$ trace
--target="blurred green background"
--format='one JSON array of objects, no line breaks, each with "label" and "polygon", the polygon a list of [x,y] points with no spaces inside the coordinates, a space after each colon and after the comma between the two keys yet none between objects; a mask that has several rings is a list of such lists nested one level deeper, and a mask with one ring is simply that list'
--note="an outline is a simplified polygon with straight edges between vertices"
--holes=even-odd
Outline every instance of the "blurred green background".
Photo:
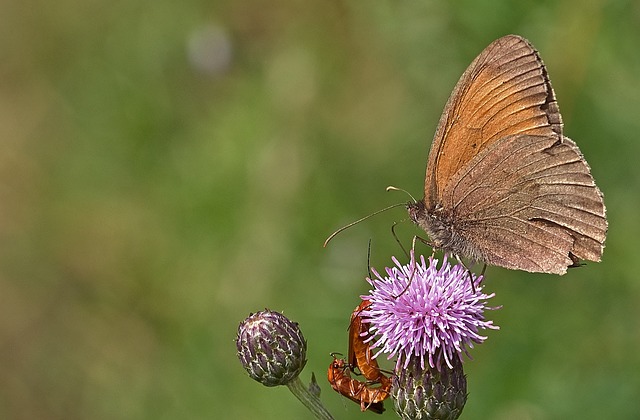
[{"label": "blurred green background", "polygon": [[[404,209],[396,209],[346,231],[325,250],[320,244],[337,227],[407,197],[383,191],[390,183],[421,195],[428,146],[446,99],[466,66],[491,41],[510,32],[525,36],[538,48],[548,68],[565,121],[565,133],[578,142],[606,199],[610,228],[603,262],[572,270],[562,277],[488,268],[486,285],[502,309],[490,314],[502,330],[489,332],[487,343],[472,350],[474,360],[465,363],[470,393],[463,419],[640,419],[640,259],[637,255],[640,235],[640,3],[636,1],[342,1],[250,0],[101,2],[31,0],[0,3],[0,413],[2,419],[295,419],[311,417],[285,388],[265,388],[248,378],[236,357],[234,339],[238,323],[251,312],[270,307],[300,323],[309,344],[305,383],[314,371],[322,388],[322,399],[336,418],[375,418],[332,391],[324,378],[332,350],[346,352],[348,316],[366,290],[367,240],[373,239],[371,264],[381,270],[400,251],[389,232],[392,222],[407,218]],[[405,244],[419,231],[406,221],[397,229]],[[390,404],[382,418],[395,418]]]}]

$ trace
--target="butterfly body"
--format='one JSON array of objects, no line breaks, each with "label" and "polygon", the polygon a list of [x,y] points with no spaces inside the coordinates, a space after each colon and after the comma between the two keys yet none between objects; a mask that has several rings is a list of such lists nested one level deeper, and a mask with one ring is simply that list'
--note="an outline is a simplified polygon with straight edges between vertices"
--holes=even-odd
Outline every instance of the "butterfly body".
[{"label": "butterfly body", "polygon": [[441,250],[454,255],[463,256],[477,262],[484,262],[485,259],[481,251],[475,247],[460,234],[456,228],[455,223],[441,205],[427,210],[424,200],[416,202],[411,202],[407,203],[407,208],[411,220],[426,232],[430,240],[430,244],[433,248]]}]

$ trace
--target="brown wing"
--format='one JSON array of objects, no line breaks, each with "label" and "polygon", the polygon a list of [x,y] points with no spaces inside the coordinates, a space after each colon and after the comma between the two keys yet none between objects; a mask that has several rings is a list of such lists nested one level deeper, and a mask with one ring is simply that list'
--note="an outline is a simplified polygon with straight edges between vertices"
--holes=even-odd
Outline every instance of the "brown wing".
[{"label": "brown wing", "polygon": [[590,173],[590,169],[575,143],[566,137],[561,140],[557,135],[549,136],[515,135],[500,139],[475,157],[467,166],[452,178],[443,201],[443,207],[452,209],[451,220],[455,220],[452,228],[468,243],[473,244],[488,264],[534,272],[564,274],[567,267],[575,264],[575,258],[600,262],[607,230],[603,198]]},{"label": "brown wing", "polygon": [[544,65],[538,53],[527,40],[515,35],[508,35],[493,42],[474,60],[461,77],[447,103],[438,125],[429,154],[425,184],[425,203],[427,209],[433,209],[443,195],[443,191],[449,179],[472,158],[501,138],[515,134],[526,134],[543,135],[562,134],[562,122],[554,94]]}]

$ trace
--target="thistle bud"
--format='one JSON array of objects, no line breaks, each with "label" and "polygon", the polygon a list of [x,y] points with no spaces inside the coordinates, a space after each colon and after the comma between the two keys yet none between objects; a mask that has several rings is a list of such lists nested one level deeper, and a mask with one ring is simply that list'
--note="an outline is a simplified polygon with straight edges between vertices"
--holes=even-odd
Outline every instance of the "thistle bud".
[{"label": "thistle bud", "polygon": [[280,313],[266,309],[251,315],[240,323],[236,340],[237,352],[239,359],[251,378],[269,387],[282,385],[286,385],[299,376],[306,363],[306,342],[297,323],[290,320]]},{"label": "thistle bud", "polygon": [[456,420],[462,412],[467,399],[467,385],[461,360],[457,357],[452,359],[452,368],[444,366],[439,370],[426,364],[423,369],[420,357],[412,357],[406,367],[396,372],[392,385],[391,393],[394,399],[394,407],[397,414],[403,419],[426,419]]}]

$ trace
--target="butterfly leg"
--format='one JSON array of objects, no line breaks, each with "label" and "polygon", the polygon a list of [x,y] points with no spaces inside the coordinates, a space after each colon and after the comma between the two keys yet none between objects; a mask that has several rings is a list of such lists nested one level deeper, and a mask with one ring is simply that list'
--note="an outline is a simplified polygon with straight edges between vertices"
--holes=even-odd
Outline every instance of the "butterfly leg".
[{"label": "butterfly leg", "polygon": [[417,236],[414,236],[412,240],[411,252],[413,253],[414,257],[414,262],[413,267],[410,278],[405,288],[403,289],[401,293],[396,296],[393,297],[396,298],[396,299],[403,295],[408,289],[412,282],[416,272],[415,254],[415,250],[416,240],[419,239],[424,242],[425,241],[424,239]]},{"label": "butterfly leg", "polygon": [[[475,295],[476,291],[471,271],[462,260],[459,255],[454,255],[459,264],[463,266],[466,270],[467,274],[468,274],[472,290],[472,291]],[[486,267],[486,263],[482,271],[483,275]]]},{"label": "butterfly leg", "polygon": [[391,231],[393,236],[405,255],[408,257],[406,258],[410,258],[410,256],[409,254],[404,247],[402,243],[399,239],[395,231],[395,228],[398,223],[399,222],[395,222],[392,224]]}]

